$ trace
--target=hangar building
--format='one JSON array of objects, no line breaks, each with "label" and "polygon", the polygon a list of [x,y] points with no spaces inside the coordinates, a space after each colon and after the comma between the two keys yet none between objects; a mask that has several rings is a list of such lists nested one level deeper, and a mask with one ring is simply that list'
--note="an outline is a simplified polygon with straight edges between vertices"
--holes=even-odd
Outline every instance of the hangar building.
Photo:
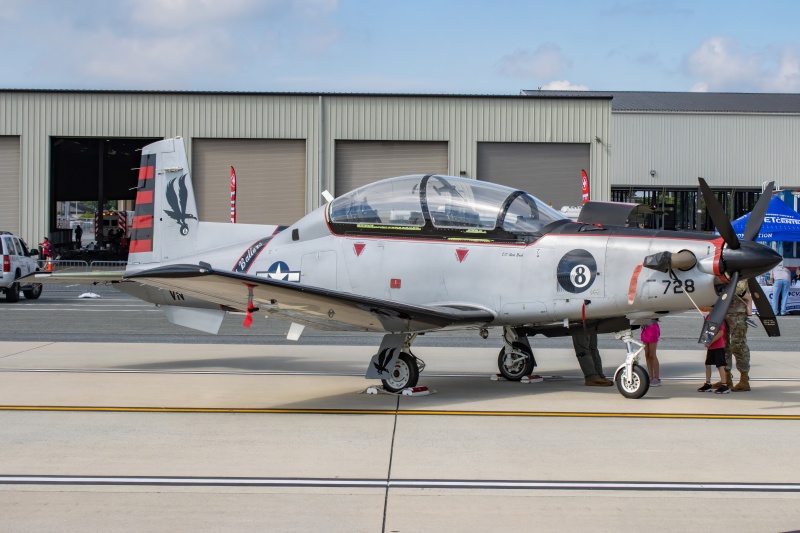
[{"label": "hangar building", "polygon": [[57,227],[58,203],[91,199],[133,200],[139,159],[134,150],[158,138],[182,136],[186,141],[201,219],[226,222],[229,216],[229,166],[235,166],[237,177],[237,221],[245,223],[289,224],[321,203],[323,189],[338,195],[376,179],[411,173],[444,173],[487,179],[530,190],[555,206],[578,203],[581,189],[562,186],[583,169],[592,170],[592,189],[597,198],[609,195],[609,154],[594,138],[607,139],[610,134],[610,96],[566,97],[402,95],[358,94],[198,93],[4,90],[0,92],[0,226],[34,242]]},{"label": "hangar building", "polygon": [[697,177],[702,175],[715,189],[733,217],[752,208],[764,181],[774,179],[783,189],[799,189],[800,154],[794,148],[800,138],[800,95],[683,93],[526,91],[514,96],[453,95],[0,90],[0,229],[17,232],[33,244],[61,225],[60,211],[65,203],[89,200],[134,200],[139,148],[157,139],[182,135],[187,145],[201,219],[213,221],[229,220],[229,167],[236,168],[238,188],[238,222],[288,224],[322,203],[321,192],[326,189],[338,195],[376,179],[411,173],[445,173],[492,181],[527,190],[556,207],[580,204],[580,170],[588,170],[592,199],[642,202],[663,211],[647,224],[668,229],[710,229],[698,202]]}]

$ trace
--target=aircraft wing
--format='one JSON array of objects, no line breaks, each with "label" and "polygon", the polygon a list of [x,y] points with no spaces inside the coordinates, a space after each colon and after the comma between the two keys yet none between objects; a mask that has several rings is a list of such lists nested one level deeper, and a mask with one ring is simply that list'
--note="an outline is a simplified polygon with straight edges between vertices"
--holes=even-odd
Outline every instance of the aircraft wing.
[{"label": "aircraft wing", "polygon": [[50,272],[44,271],[37,271],[22,277],[20,281],[26,283],[45,283],[64,284],[68,285],[75,284],[107,284],[124,281],[124,271],[118,270],[116,271],[54,271]]},{"label": "aircraft wing", "polygon": [[355,295],[338,291],[301,285],[297,283],[226,271],[218,271],[204,265],[170,265],[142,271],[126,276],[126,280],[180,293],[230,308],[244,310],[248,308],[248,296],[251,288],[253,305],[261,311],[273,315],[280,315],[289,320],[319,328],[352,331],[405,332],[436,330],[450,326],[479,326],[491,322],[496,317],[489,310],[475,306],[421,306]]}]

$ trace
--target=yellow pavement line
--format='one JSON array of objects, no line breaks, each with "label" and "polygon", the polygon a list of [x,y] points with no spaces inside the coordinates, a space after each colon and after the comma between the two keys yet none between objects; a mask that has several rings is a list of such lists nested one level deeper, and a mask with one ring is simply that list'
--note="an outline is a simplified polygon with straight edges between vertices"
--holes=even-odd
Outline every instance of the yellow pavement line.
[{"label": "yellow pavement line", "polygon": [[9,406],[0,406],[0,411],[55,411],[78,412],[131,412],[154,413],[209,413],[282,414],[326,414],[351,415],[458,416],[525,417],[584,418],[642,418],[665,419],[712,419],[735,420],[800,420],[800,415],[776,415],[685,413],[614,413],[592,412],[549,412],[527,411],[460,411],[438,410],[350,409],[307,409],[253,408],[204,408],[160,407],[102,407],[80,406]]}]

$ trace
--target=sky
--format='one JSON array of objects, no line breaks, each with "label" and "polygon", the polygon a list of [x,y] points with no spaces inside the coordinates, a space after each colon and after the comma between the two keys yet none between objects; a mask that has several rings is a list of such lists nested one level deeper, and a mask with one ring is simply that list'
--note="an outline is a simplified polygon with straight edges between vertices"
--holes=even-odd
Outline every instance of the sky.
[{"label": "sky", "polygon": [[0,89],[54,89],[344,93],[469,94],[514,95],[525,89],[623,91],[800,92],[800,0],[669,0],[653,1],[551,0],[547,1],[339,0],[0,0]]}]

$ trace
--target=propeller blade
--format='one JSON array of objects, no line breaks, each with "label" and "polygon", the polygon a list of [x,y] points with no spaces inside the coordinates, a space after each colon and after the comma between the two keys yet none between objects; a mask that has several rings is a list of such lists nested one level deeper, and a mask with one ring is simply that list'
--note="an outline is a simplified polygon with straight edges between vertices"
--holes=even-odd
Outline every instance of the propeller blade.
[{"label": "propeller blade", "polygon": [[711,189],[703,178],[698,178],[702,194],[705,200],[707,209],[712,221],[729,248],[734,249],[738,249],[740,245],[738,238],[723,208],[717,200]]},{"label": "propeller blade", "polygon": [[751,241],[754,240],[760,231],[762,225],[770,202],[772,198],[772,194],[774,187],[774,182],[770,182],[764,191],[750,214],[743,235],[743,239]]},{"label": "propeller blade", "polygon": [[780,332],[776,318],[768,299],[759,284],[755,277],[748,279],[748,286],[754,301],[756,307],[758,311],[759,318],[767,334],[771,337],[780,336]]},{"label": "propeller blade", "polygon": [[708,347],[712,342],[719,330],[726,316],[738,282],[739,276],[738,272],[733,272],[730,281],[724,291],[719,297],[703,326],[700,337],[698,341]]}]

